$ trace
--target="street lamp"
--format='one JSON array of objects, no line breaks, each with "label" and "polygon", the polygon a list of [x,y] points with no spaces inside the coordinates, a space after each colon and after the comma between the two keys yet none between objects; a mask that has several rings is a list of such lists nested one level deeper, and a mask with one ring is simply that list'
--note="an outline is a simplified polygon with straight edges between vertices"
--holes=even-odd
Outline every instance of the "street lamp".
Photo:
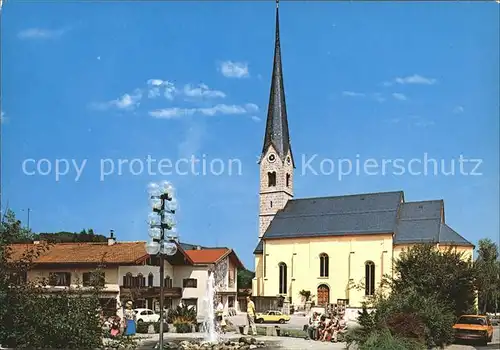
[{"label": "street lamp", "polygon": [[152,183],[148,185],[149,200],[152,211],[148,216],[148,222],[149,228],[148,232],[150,239],[145,245],[146,252],[151,256],[158,255],[160,263],[160,303],[159,348],[163,349],[164,304],[164,256],[174,256],[177,251],[175,222],[175,218],[174,214],[177,209],[177,202],[174,196],[174,189],[171,183],[167,181],[159,183]]}]

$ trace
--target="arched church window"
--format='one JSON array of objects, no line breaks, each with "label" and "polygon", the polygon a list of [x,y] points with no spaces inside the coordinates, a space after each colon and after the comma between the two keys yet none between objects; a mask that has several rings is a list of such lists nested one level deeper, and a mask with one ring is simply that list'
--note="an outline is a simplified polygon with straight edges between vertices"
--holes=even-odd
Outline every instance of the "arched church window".
[{"label": "arched church window", "polygon": [[329,257],[327,254],[323,253],[324,254],[320,254],[320,277],[328,277],[329,275]]},{"label": "arched church window", "polygon": [[290,187],[290,176],[291,178],[290,174],[286,174],[286,186],[289,187]]},{"label": "arched church window", "polygon": [[276,186],[276,172],[268,172],[268,187]]},{"label": "arched church window", "polygon": [[279,294],[286,294],[287,292],[287,265],[284,263],[282,261],[279,265]]},{"label": "arched church window", "polygon": [[366,296],[370,296],[374,295],[375,289],[375,264],[371,261],[367,261],[365,264],[365,294]]}]

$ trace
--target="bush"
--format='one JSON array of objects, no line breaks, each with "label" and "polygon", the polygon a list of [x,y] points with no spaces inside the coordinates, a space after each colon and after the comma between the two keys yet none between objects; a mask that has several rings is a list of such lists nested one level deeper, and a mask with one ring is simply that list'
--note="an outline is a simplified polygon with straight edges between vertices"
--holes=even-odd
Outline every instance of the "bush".
[{"label": "bush", "polygon": [[[453,341],[453,326],[455,319],[453,310],[442,303],[434,297],[421,295],[415,291],[408,290],[403,293],[392,293],[388,298],[377,301],[377,311],[375,315],[375,321],[379,329],[394,327],[393,332],[403,332],[404,336],[410,335],[410,338],[416,339],[420,339],[429,347],[441,347],[450,343]],[[398,318],[407,318],[406,328],[404,331],[401,327],[393,325]],[[420,337],[422,324],[424,326],[423,337]],[[408,329],[409,327],[416,327],[413,329]]]},{"label": "bush", "polygon": [[425,343],[426,329],[425,325],[422,320],[417,314],[413,313],[406,314],[402,313],[394,313],[387,318],[386,324],[392,335],[396,337],[412,339],[418,342]]},{"label": "bush", "polygon": [[191,333],[192,331],[192,323],[178,322],[180,323],[174,323],[174,325],[176,328],[177,333]]},{"label": "bush", "polygon": [[[148,333],[149,327],[149,326],[153,324],[155,333],[159,333],[160,331],[160,322],[142,322],[137,324],[137,328],[136,329],[137,333],[139,333],[143,334]],[[164,323],[163,330],[164,334],[168,332],[168,324]]]},{"label": "bush", "polygon": [[197,317],[196,310],[192,307],[185,305],[178,305],[177,308],[169,310],[167,317],[167,323],[186,323],[195,324],[197,321]]},{"label": "bush", "polygon": [[359,346],[359,350],[423,350],[427,348],[423,344],[407,339],[394,336],[387,330],[378,331],[371,334],[367,339],[365,343]]},{"label": "bush", "polygon": [[348,329],[348,331],[345,338],[348,348],[355,343],[359,345],[365,344],[368,339],[375,331],[375,316],[374,312],[370,313],[367,311],[366,304],[363,304],[362,311],[358,312],[359,315],[358,318],[359,327],[352,329]]}]

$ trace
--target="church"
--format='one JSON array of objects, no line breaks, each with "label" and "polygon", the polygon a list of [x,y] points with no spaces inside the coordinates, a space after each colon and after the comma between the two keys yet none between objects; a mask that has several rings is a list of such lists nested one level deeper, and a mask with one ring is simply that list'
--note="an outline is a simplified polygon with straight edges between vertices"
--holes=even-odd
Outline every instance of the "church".
[{"label": "church", "polygon": [[[283,78],[279,26],[279,9],[277,5],[276,12],[276,29],[274,58],[266,127],[262,151],[259,163],[260,170],[259,213],[259,238],[255,251],[255,277],[253,281],[253,297],[270,297],[283,296],[290,304],[299,305],[304,301],[300,294],[302,290],[310,292],[316,305],[339,304],[359,308],[364,300],[373,295],[383,276],[392,273],[392,263],[404,249],[420,243],[433,243],[440,249],[452,248],[463,253],[465,258],[472,259],[474,246],[449,226],[445,220],[444,200],[431,200],[416,202],[406,202],[403,191],[311,198],[294,199],[294,159],[290,141]],[[361,287],[352,288],[353,284]]]}]

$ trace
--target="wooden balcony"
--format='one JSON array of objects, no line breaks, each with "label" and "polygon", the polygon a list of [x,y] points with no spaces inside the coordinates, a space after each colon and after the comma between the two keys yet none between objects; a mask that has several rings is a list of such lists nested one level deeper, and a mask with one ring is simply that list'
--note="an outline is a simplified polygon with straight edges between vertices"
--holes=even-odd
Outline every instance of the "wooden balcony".
[{"label": "wooden balcony", "polygon": [[[120,291],[121,297],[142,298],[158,298],[160,294],[160,287],[134,287],[130,288],[121,286]],[[178,287],[166,288],[165,286],[164,291],[164,296],[172,298],[182,298],[182,288]]]}]

